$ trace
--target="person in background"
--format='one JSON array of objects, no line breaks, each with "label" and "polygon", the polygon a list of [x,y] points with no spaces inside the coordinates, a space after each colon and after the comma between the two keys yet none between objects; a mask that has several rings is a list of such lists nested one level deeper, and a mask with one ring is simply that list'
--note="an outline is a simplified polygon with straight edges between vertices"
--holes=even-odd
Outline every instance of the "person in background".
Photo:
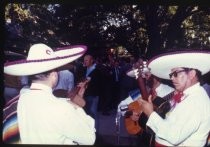
[{"label": "person in background", "polygon": [[28,76],[21,76],[21,86],[24,87],[28,87],[29,85],[29,81]]},{"label": "person in background", "polygon": [[28,85],[28,77],[26,76],[14,76],[6,74],[4,74],[4,95],[5,105],[8,102],[13,98],[18,95],[20,91],[23,87],[27,87]]},{"label": "person in background", "polygon": [[201,80],[201,84],[206,91],[209,97],[210,97],[210,82],[209,78],[210,76],[210,72],[206,73],[208,74],[203,75]]},{"label": "person in background", "polygon": [[70,64],[66,64],[68,65],[63,66],[58,69],[59,71],[58,75],[59,75],[58,83],[57,84],[53,91],[54,95],[58,97],[67,97],[69,92],[75,87],[74,80],[74,74],[69,70],[71,65]]},{"label": "person in background", "polygon": [[210,85],[207,83],[205,83],[202,85],[203,87],[206,91],[209,97],[210,97]]},{"label": "person in background", "polygon": [[112,109],[116,109],[118,104],[120,101],[120,82],[122,77],[122,73],[121,68],[119,64],[120,60],[119,59],[115,59],[112,64],[111,71],[111,85],[110,83],[111,89],[111,101],[110,105]]},{"label": "person in background", "polygon": [[74,76],[72,72],[71,72],[67,69],[65,70],[60,70],[59,73],[59,78],[58,83],[54,89],[54,90],[59,89],[63,89],[69,91],[71,91],[74,86]]},{"label": "person in background", "polygon": [[174,85],[175,91],[173,98],[171,100],[172,106],[169,112],[167,113],[165,118],[162,118],[158,113],[154,111],[154,107],[152,101],[151,96],[149,96],[148,101],[142,99],[138,100],[143,112],[148,116],[148,120],[146,124],[155,134],[155,142],[154,146],[205,146],[210,129],[210,100],[206,92],[199,82],[202,75],[203,75],[210,71],[210,52],[194,51],[189,52],[185,51],[181,52],[176,52],[164,54],[158,56],[151,59],[148,66],[151,70],[152,74],[160,78],[166,79],[170,79]]},{"label": "person in background", "polygon": [[121,68],[121,73],[120,88],[120,101],[125,99],[125,98],[129,96],[128,92],[129,94],[129,90],[130,91],[136,88],[137,86],[138,88],[138,84],[136,79],[127,75],[127,71],[131,69],[133,66],[133,62],[131,62],[130,58],[122,58],[120,64],[119,64]]},{"label": "person in background", "polygon": [[99,69],[97,65],[94,60],[93,55],[89,54],[86,54],[83,59],[83,64],[85,68],[86,68],[84,77],[87,79],[91,79],[89,80],[87,88],[84,94],[84,99],[85,97],[86,104],[84,108],[87,114],[88,114],[94,118],[95,119],[95,123],[96,131],[98,131],[99,126],[98,113],[97,115],[98,109],[99,98],[100,84],[101,86],[100,81],[101,74]]},{"label": "person in background", "polygon": [[[96,137],[95,134],[94,119],[85,113],[83,109],[70,101],[62,100],[54,96],[52,92],[58,81],[58,68],[75,60],[82,56],[85,52],[87,48],[84,45],[78,46],[65,47],[65,49],[54,51],[48,46],[42,43],[38,43],[31,46],[29,50],[27,59],[23,62],[19,61],[4,64],[4,72],[9,75],[20,76],[27,75],[32,82],[29,89],[26,90],[20,94],[17,105],[17,114],[18,126],[20,134],[20,139],[22,144],[53,144],[60,145],[58,144],[83,145],[93,145]],[[83,97],[85,89],[84,84],[80,83],[81,89],[76,95],[76,97]]]},{"label": "person in background", "polygon": [[[168,95],[174,91],[174,88],[163,82],[163,80],[153,75],[148,71],[144,73],[144,77],[148,93],[152,94],[153,101],[158,97],[163,99]],[[146,130],[141,129],[136,135],[138,136],[137,143],[137,145],[144,146],[150,146],[152,137]],[[128,105],[134,101],[141,97],[141,93],[139,89],[140,88],[138,88],[131,91],[130,90],[129,96],[118,105],[118,111],[120,111],[120,107],[124,108],[123,107],[123,106]],[[135,73],[136,69],[136,68],[140,66],[141,63],[139,64],[138,62],[143,62],[140,60],[136,62],[134,66],[135,68],[126,73],[128,74],[127,75],[134,78],[139,78],[135,76],[142,76],[137,73]],[[140,123],[141,119],[139,113],[133,111],[132,115],[130,116],[133,121],[138,122]],[[124,115],[126,113],[122,111],[122,115]]]},{"label": "person in background", "polygon": [[[4,74],[4,105],[5,105],[13,98],[19,94],[21,88],[27,85],[28,83],[27,77],[25,76],[20,76],[22,77],[9,75],[8,74]],[[4,52],[5,58],[4,62],[6,63],[7,62],[11,62],[17,60],[25,59],[25,56],[21,54],[14,52],[10,51],[6,51],[6,49]]]},{"label": "person in background", "polygon": [[[145,79],[145,86],[147,90],[148,93],[153,95],[152,96],[153,100],[157,97],[163,98],[167,95],[174,91],[174,88],[169,85],[164,79],[159,78],[156,76],[152,75],[150,71],[147,71],[143,73],[144,75],[143,79]],[[136,72],[138,71],[137,68],[140,67],[140,63],[141,65],[143,61],[144,60],[140,58],[133,66],[135,67],[133,69],[128,71],[127,74],[129,77],[138,79],[138,76],[141,76],[140,73]],[[134,90],[134,93],[136,93],[136,91],[135,89],[131,91],[129,95],[125,100],[127,99],[128,97],[128,101],[127,104],[128,104],[133,101],[132,100],[136,100],[136,98],[131,100],[130,98]],[[136,84],[136,88],[139,89],[139,85],[138,87]],[[141,92],[139,90],[137,91]],[[139,98],[141,96],[140,94]],[[124,100],[124,104],[125,104],[125,102]],[[118,106],[119,108],[119,105]]]},{"label": "person in background", "polygon": [[9,74],[4,74],[4,96],[5,104],[11,100],[12,98],[18,95],[21,88],[21,82],[20,77],[16,76],[8,75]]},{"label": "person in background", "polygon": [[104,84],[101,84],[100,90],[98,111],[101,111],[102,113],[102,115],[110,115],[111,106],[112,96],[112,78],[112,73],[110,61],[109,62],[108,57],[101,57],[97,64],[101,74],[101,77],[100,82]]}]

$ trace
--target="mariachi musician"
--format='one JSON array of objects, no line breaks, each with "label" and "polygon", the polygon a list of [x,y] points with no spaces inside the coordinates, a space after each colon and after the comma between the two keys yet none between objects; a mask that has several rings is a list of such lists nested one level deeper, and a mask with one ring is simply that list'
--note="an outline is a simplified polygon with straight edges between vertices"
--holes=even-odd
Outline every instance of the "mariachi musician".
[{"label": "mariachi musician", "polygon": [[[17,114],[18,126],[20,134],[20,143],[25,144],[52,144],[89,145],[93,145],[96,138],[95,134],[94,119],[87,115],[83,109],[76,104],[61,100],[54,96],[52,92],[53,87],[57,84],[58,78],[58,73],[57,68],[69,63],[77,59],[83,55],[86,51],[87,47],[82,45],[74,46],[68,46],[63,48],[59,48],[55,50],[55,51],[48,46],[42,43],[38,43],[31,46],[28,53],[28,56],[26,60],[17,61],[4,64],[4,72],[9,75],[22,76],[27,75],[32,79],[32,83],[29,89],[20,94],[17,104]],[[79,90],[75,97],[82,97],[84,92],[85,87],[81,87],[80,92]],[[7,118],[6,116],[5,121],[6,123]]]},{"label": "mariachi musician", "polygon": [[148,119],[146,126],[150,128],[155,134],[155,146],[205,146],[210,129],[210,100],[206,92],[199,82],[202,76],[210,71],[210,52],[200,51],[175,51],[177,52],[166,53],[155,57],[150,60],[148,67],[151,69],[151,73],[156,76],[165,79],[170,79],[175,87],[175,91],[174,95],[170,101],[172,106],[169,111],[163,119],[155,110],[154,106],[150,96],[147,101],[142,99],[138,100],[140,106],[143,112],[147,115]]}]

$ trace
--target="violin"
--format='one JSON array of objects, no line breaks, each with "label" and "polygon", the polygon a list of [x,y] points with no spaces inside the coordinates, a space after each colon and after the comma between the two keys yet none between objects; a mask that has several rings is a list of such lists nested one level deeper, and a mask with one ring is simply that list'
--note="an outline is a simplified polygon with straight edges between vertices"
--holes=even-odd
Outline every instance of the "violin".
[{"label": "violin", "polygon": [[[66,98],[70,101],[76,104],[81,107],[84,107],[86,103],[84,99],[83,98],[84,91],[79,94],[81,88],[78,84],[77,86],[75,86],[72,90],[68,92],[67,90],[61,89],[57,89],[53,91],[53,94],[57,97],[61,97]],[[87,78],[78,83],[82,83],[81,82],[85,85],[81,85],[86,89],[87,86],[89,81],[90,81],[90,78]]]}]

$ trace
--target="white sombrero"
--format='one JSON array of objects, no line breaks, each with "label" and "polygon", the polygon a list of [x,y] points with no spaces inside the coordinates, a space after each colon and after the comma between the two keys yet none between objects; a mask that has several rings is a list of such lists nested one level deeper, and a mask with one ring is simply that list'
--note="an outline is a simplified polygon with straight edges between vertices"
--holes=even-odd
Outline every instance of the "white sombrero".
[{"label": "white sombrero", "polygon": [[172,68],[181,67],[197,69],[200,71],[201,71],[202,75],[205,74],[210,71],[210,52],[198,51],[179,51],[181,52],[176,52],[164,54],[158,56],[153,58],[149,61],[148,66],[151,70],[151,73],[156,76],[165,79],[170,79],[169,76],[170,73]]},{"label": "white sombrero", "polygon": [[77,59],[83,55],[86,51],[87,47],[83,45],[69,46],[61,48],[57,48],[55,52],[48,46],[44,44],[40,43],[39,44],[35,44],[31,46],[29,50],[27,59],[26,60],[22,60],[11,62],[5,63],[4,66],[4,73],[11,75],[20,76],[28,75],[32,75],[48,71],[59,67],[69,63]]}]

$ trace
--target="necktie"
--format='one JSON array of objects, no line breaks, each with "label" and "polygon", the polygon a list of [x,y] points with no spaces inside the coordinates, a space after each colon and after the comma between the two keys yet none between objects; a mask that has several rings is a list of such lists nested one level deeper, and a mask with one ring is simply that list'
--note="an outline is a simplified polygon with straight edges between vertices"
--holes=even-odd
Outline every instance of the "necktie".
[{"label": "necktie", "polygon": [[183,96],[183,92],[179,92],[173,96],[173,100],[174,98],[175,103],[177,103],[181,102],[181,97]]}]

